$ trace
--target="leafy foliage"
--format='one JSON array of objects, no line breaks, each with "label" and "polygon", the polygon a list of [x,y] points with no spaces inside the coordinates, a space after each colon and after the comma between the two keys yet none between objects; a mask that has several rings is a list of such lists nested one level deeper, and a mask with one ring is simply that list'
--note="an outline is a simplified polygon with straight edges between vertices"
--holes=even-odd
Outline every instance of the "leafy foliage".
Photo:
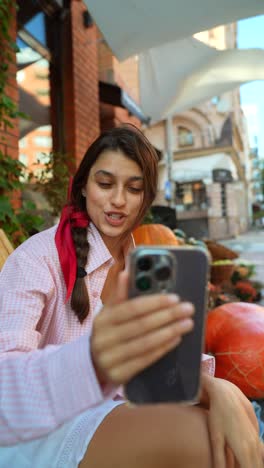
[{"label": "leafy foliage", "polygon": [[10,196],[14,190],[22,190],[24,186],[23,177],[25,166],[20,161],[12,159],[10,156],[4,156],[0,151],[0,164],[1,168],[0,179],[0,226],[10,238],[14,245],[18,245],[32,234],[38,232],[41,228],[43,224],[43,220],[41,217],[34,213],[35,205],[31,202],[23,202],[21,207],[17,210],[14,209],[10,200]]},{"label": "leafy foliage", "polygon": [[0,42],[1,46],[0,51],[0,122],[5,124],[8,127],[13,127],[12,120],[13,119],[20,115],[16,105],[13,101],[6,93],[6,86],[8,79],[9,69],[11,64],[14,63],[13,53],[18,50],[17,46],[10,36],[9,30],[13,15],[16,9],[16,2],[13,0],[0,0]]},{"label": "leafy foliage", "polygon": [[46,162],[42,163],[43,165],[37,175],[33,173],[30,174],[30,180],[35,179],[35,189],[43,191],[45,196],[51,207],[52,213],[55,217],[59,215],[67,199],[67,192],[71,173],[70,168],[74,161],[72,157],[65,153],[57,152],[52,152],[48,154],[43,153]]},{"label": "leafy foliage", "polygon": [[[5,154],[0,149],[0,226],[10,238],[15,246],[22,242],[31,234],[39,231],[43,222],[41,218],[32,212],[36,207],[28,203],[23,203],[19,210],[14,209],[10,200],[13,191],[22,190],[24,185],[23,184],[24,166],[20,161],[16,160]],[[0,42],[1,46],[0,51],[0,128],[6,129],[12,128],[14,119],[22,115],[18,110],[16,103],[6,94],[6,88],[10,71],[10,65],[14,63],[14,54],[17,50],[17,46],[10,36],[9,31],[12,18],[16,10],[16,2],[13,0],[0,0]],[[5,139],[2,135],[1,142],[5,143]]]}]

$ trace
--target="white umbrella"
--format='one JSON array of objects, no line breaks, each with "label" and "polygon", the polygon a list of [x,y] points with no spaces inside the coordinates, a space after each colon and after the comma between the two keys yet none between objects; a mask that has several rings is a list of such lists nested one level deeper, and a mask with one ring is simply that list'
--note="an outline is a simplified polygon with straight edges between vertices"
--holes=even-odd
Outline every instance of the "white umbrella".
[{"label": "white umbrella", "polygon": [[152,121],[156,121],[195,106],[213,97],[235,88],[246,82],[264,79],[264,49],[230,49],[221,51],[211,47],[191,37],[187,39],[172,42],[150,49],[139,56],[139,77],[141,103],[144,113],[151,117]]},{"label": "white umbrella", "polygon": [[94,0],[85,0],[87,7],[113,52],[120,61],[155,46],[171,41],[188,37],[195,33],[212,28],[217,25],[224,24],[264,13],[264,4],[263,0],[163,0],[110,0],[106,1]]}]

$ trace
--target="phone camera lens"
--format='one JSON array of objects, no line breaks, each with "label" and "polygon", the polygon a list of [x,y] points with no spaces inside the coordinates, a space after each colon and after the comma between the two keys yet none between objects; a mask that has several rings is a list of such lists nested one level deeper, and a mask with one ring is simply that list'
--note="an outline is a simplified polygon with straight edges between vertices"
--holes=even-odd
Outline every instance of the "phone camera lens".
[{"label": "phone camera lens", "polygon": [[151,257],[144,256],[144,257],[138,259],[138,261],[137,266],[139,270],[144,271],[149,271],[152,267],[152,261]]},{"label": "phone camera lens", "polygon": [[164,281],[168,280],[171,274],[171,270],[169,266],[161,266],[155,270],[155,275],[158,281]]},{"label": "phone camera lens", "polygon": [[151,287],[151,279],[150,277],[145,275],[142,275],[138,277],[136,281],[136,285],[137,289],[143,292],[149,290]]}]

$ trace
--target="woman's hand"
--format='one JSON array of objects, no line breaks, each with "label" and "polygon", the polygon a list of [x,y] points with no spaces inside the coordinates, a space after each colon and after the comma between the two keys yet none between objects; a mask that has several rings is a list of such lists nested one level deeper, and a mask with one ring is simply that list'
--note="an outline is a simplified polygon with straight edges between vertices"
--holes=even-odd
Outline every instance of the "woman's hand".
[{"label": "woman's hand", "polygon": [[127,300],[127,290],[128,272],[122,272],[118,277],[117,297],[100,311],[94,321],[91,339],[91,352],[95,368],[100,382],[111,382],[115,384],[124,384],[139,372],[156,361],[173,348],[180,343],[182,336],[193,328],[192,316],[194,311],[193,306],[188,303],[180,303],[178,297],[174,295],[158,294],[135,298]]},{"label": "woman's hand", "polygon": [[[258,423],[252,405],[239,389],[230,382],[225,380],[202,375],[202,389],[203,393],[201,403],[208,403],[209,408],[208,417],[209,429],[215,468],[233,467],[246,468],[263,468],[263,445],[259,439],[258,430]],[[233,454],[236,461],[235,465],[232,455]]]}]

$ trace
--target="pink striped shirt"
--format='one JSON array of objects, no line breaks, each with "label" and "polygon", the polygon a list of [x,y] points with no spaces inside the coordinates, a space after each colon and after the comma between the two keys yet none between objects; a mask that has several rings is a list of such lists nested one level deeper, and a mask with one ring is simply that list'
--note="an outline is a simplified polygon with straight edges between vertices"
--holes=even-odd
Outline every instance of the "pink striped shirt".
[{"label": "pink striped shirt", "polygon": [[[0,446],[12,444],[41,437],[82,412],[102,402],[107,395],[116,396],[117,390],[109,387],[103,391],[97,380],[90,355],[89,342],[93,319],[101,304],[100,297],[109,269],[113,265],[113,260],[95,226],[91,224],[88,230],[88,238],[90,246],[88,261],[86,267],[87,274],[85,278],[90,300],[90,312],[82,326],[71,309],[69,302],[65,304],[66,289],[60,266],[54,239],[56,226],[32,237],[15,250],[7,260],[0,274]],[[210,373],[213,360],[209,359],[204,363]]]},{"label": "pink striped shirt", "polygon": [[102,402],[106,395],[102,391],[95,374],[89,350],[89,340],[93,319],[100,302],[101,292],[109,269],[113,263],[113,259],[95,227],[91,224],[88,235],[90,247],[89,258],[86,269],[88,274],[85,278],[90,298],[90,313],[82,326],[68,304],[64,303],[66,290],[59,262],[54,239],[56,226],[34,236],[25,242],[8,258],[0,275],[0,445],[12,444],[44,435],[88,408]]}]

